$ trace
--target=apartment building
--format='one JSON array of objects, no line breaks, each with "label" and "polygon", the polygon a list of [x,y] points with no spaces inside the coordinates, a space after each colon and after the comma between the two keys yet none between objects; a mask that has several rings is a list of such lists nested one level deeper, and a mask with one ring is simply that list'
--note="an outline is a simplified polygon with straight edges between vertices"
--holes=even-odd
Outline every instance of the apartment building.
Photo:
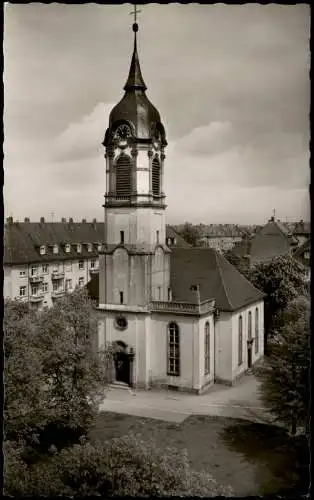
[{"label": "apartment building", "polygon": [[12,218],[8,218],[5,225],[4,238],[4,298],[19,299],[28,303],[35,308],[53,305],[54,301],[61,297],[67,292],[71,292],[77,287],[83,287],[89,282],[93,273],[98,272],[99,261],[98,254],[102,248],[104,224],[96,221],[88,222],[84,219],[80,222],[75,222],[70,218],[67,222],[65,218],[58,222],[46,222],[42,217],[39,222],[32,222],[27,218],[22,222],[14,222]]},{"label": "apartment building", "polygon": [[[82,287],[88,284],[94,274],[98,274],[99,266],[99,253],[102,249],[104,234],[104,223],[95,220],[88,222],[84,219],[80,222],[74,222],[71,217],[68,221],[64,218],[59,222],[48,222],[42,217],[39,222],[32,222],[26,217],[23,222],[14,221],[10,216],[6,221],[4,233],[4,298],[17,299],[27,302],[35,309],[45,306],[52,306],[55,301],[67,292],[71,292],[77,287]],[[169,248],[175,246],[190,246],[173,230],[172,226],[167,226],[166,233]]]}]

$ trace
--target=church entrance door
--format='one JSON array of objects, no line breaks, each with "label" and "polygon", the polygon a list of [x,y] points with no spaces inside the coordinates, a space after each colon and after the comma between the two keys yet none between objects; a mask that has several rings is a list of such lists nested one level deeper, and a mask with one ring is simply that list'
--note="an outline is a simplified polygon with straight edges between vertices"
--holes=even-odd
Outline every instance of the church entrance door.
[{"label": "church entrance door", "polygon": [[116,381],[123,382],[129,385],[130,383],[130,361],[129,356],[127,353],[123,352],[117,352],[115,355],[116,380]]},{"label": "church entrance door", "polygon": [[252,347],[250,344],[248,347],[248,368],[251,368],[252,364]]},{"label": "church entrance door", "polygon": [[127,345],[121,341],[117,341],[114,346],[115,350],[114,355],[115,375],[115,380],[118,382],[122,382],[130,386],[131,378],[131,368],[130,355],[127,350]]}]

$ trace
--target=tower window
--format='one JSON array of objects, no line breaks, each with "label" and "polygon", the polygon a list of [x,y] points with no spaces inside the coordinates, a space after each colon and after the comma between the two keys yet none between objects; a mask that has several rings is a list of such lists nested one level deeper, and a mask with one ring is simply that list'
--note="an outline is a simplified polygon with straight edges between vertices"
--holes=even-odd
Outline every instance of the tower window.
[{"label": "tower window", "polygon": [[123,291],[120,291],[120,304],[123,304],[124,300]]},{"label": "tower window", "polygon": [[131,184],[132,166],[131,159],[127,155],[123,154],[117,159],[116,165],[116,197],[129,197],[131,193]]},{"label": "tower window", "polygon": [[158,159],[156,158],[155,157],[152,163],[152,188],[153,196],[159,196],[160,194],[160,164]]},{"label": "tower window", "polygon": [[156,239],[158,245],[159,242],[159,232],[157,229],[156,234]]},{"label": "tower window", "polygon": [[120,231],[120,243],[123,244],[124,242],[124,231]]},{"label": "tower window", "polygon": [[171,322],[168,326],[168,375],[180,376],[180,352],[179,331],[179,327],[175,322]]}]

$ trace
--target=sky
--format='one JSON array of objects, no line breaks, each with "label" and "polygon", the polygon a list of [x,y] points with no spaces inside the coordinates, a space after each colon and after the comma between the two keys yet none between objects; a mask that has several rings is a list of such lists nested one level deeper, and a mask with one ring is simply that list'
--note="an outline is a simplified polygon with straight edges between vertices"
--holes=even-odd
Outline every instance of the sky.
[{"label": "sky", "polygon": [[[141,4],[139,18],[138,49],[143,77],[148,88],[147,95],[160,112],[167,136],[165,168],[165,188],[167,208],[167,222],[262,224],[267,222],[274,208],[280,220],[309,219],[309,118],[310,96],[309,64],[310,11],[308,5],[245,4],[241,5],[174,4]],[[133,47],[131,4],[114,5],[80,4],[6,4],[4,23],[4,194],[6,215],[22,221],[26,216],[37,222],[41,216],[54,221],[67,217],[102,220],[105,187],[105,163],[102,142],[107,126],[110,111],[123,95]]]}]

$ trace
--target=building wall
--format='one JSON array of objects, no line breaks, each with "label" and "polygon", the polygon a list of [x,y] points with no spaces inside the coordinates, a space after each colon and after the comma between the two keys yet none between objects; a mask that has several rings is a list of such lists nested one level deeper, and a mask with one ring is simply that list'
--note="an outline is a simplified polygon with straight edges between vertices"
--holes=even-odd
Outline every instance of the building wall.
[{"label": "building wall", "polygon": [[119,246],[111,253],[102,255],[100,261],[100,291],[99,302],[101,305],[110,304],[120,304],[120,292],[123,292],[123,303],[130,305],[143,305],[152,300],[167,300],[168,290],[170,286],[170,257],[161,246],[157,246],[154,254],[129,254],[126,248]]},{"label": "building wall", "polygon": [[[168,386],[177,387],[182,390],[192,390],[197,391],[214,381],[214,324],[212,315],[200,318],[189,316],[151,313],[129,312],[126,307],[116,311],[98,310],[99,346],[119,340],[124,342],[135,350],[135,358],[134,381],[136,385],[144,387],[153,386]],[[168,324],[174,321],[178,324],[180,339],[180,376],[175,376],[168,375]],[[206,320],[210,322],[210,373],[205,375],[204,332]],[[123,315],[128,321],[128,328],[122,331],[117,328],[115,320],[118,315]]]},{"label": "building wall", "polygon": [[215,326],[215,346],[214,350],[215,354],[215,380],[224,382],[225,381],[231,382],[232,378],[232,315],[228,312],[220,312],[218,319]]},{"label": "building wall", "polygon": [[[97,270],[99,266],[99,259],[94,257],[90,259],[79,259],[54,261],[12,266],[4,266],[4,298],[17,299],[34,304],[34,307],[51,306],[54,300],[52,296],[54,287],[53,283],[55,283],[55,287],[58,285],[59,294],[61,297],[65,290],[66,284],[66,280],[71,280],[72,286],[68,291],[73,291],[76,286],[79,286],[79,279],[83,277],[84,281],[80,286],[84,286],[90,279],[91,262],[94,261],[94,269]],[[37,272],[33,275],[41,278],[37,285],[37,293],[32,293],[34,290],[35,283],[31,284],[32,268],[36,268]],[[51,279],[54,270],[64,274],[63,278],[56,280]],[[25,286],[25,295],[20,297],[20,288]],[[84,263],[84,268],[80,270],[79,265],[80,260]],[[44,266],[48,266],[47,273]],[[44,292],[43,286],[46,287]]]},{"label": "building wall", "polygon": [[[115,207],[113,208],[106,208],[105,213],[106,235],[106,243],[117,245],[121,242],[120,235],[120,231],[124,231],[124,244],[140,245],[143,244],[148,245],[165,244],[166,240],[165,209],[149,208]],[[159,235],[157,237],[157,231],[159,231]]]},{"label": "building wall", "polygon": [[236,243],[241,241],[243,237],[239,236],[205,236],[200,239],[200,241],[201,245],[207,247],[212,248],[218,251],[225,251],[231,249],[235,244]]},{"label": "building wall", "polygon": [[[247,344],[248,336],[248,317],[250,310],[252,314],[252,338],[254,338],[252,346],[252,365],[262,357],[264,353],[264,304],[262,300],[251,305],[232,314],[232,380],[234,380],[248,369],[248,348]],[[243,322],[243,362],[239,367],[238,360],[238,352],[239,318],[242,314]],[[255,309],[258,308],[259,312],[258,319],[259,317],[259,346],[258,353],[255,353]]]},{"label": "building wall", "polygon": [[[125,307],[112,311],[98,309],[97,314],[98,318],[99,340],[99,346],[100,348],[115,341],[123,341],[129,348],[132,347],[135,352],[134,381],[135,385],[148,387],[149,377],[150,349],[149,337],[150,327],[150,317],[148,313],[133,312],[127,311]],[[128,325],[125,330],[118,329],[116,325],[116,319],[119,315],[123,315],[127,319]]]}]

